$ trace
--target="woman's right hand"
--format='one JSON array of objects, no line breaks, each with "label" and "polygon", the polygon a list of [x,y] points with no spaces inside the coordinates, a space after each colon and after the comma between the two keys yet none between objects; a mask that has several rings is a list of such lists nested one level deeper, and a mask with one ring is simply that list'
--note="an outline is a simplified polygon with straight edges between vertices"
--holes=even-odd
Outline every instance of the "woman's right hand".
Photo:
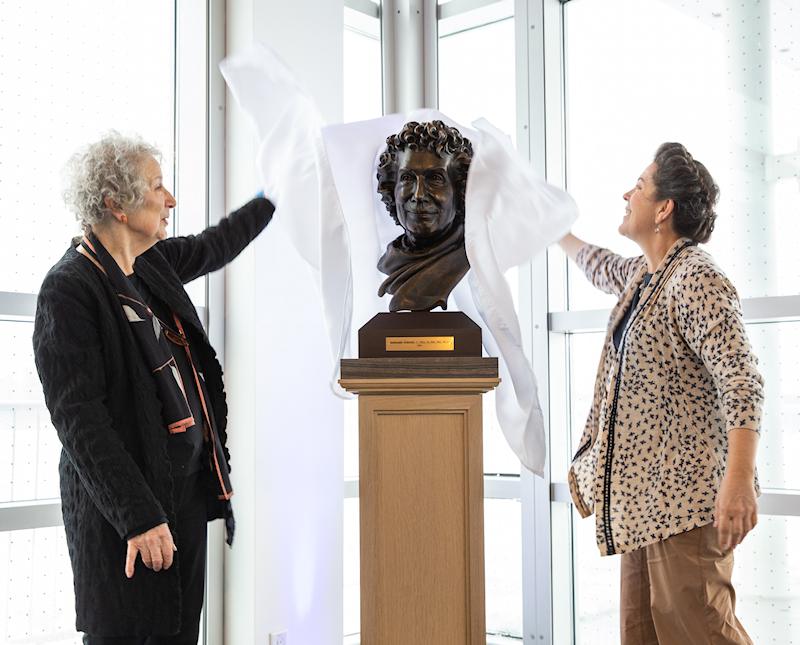
[{"label": "woman's right hand", "polygon": [[177,550],[167,523],[163,523],[151,529],[128,540],[127,554],[125,568],[126,577],[132,578],[134,574],[134,565],[138,554],[141,558],[145,566],[155,571],[171,568],[174,552]]},{"label": "woman's right hand", "polygon": [[557,242],[571,260],[576,261],[578,252],[586,243],[575,236],[570,232]]}]

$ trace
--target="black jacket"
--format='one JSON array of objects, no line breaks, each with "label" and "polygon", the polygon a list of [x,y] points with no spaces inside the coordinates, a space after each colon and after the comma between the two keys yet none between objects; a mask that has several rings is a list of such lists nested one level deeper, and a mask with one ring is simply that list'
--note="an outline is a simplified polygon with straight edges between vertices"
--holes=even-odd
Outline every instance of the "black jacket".
[{"label": "black jacket", "polygon": [[[124,572],[128,535],[140,528],[157,524],[165,516],[172,527],[175,523],[170,466],[167,453],[168,432],[163,424],[155,384],[144,363],[118,299],[104,274],[71,247],[44,278],[38,297],[33,338],[35,358],[48,409],[63,447],[59,467],[64,524],[74,576],[77,629],[94,635],[115,636],[140,636],[176,633],[180,628],[179,566],[155,573],[137,561],[134,578],[127,579]],[[183,284],[220,268],[235,258],[268,224],[275,209],[267,199],[256,198],[200,235],[163,240],[135,260],[135,270],[152,292],[178,314],[184,324],[198,369],[204,374],[221,442],[225,445],[227,409],[220,365]],[[209,519],[223,516],[224,502],[218,501],[210,471],[207,476]]]}]

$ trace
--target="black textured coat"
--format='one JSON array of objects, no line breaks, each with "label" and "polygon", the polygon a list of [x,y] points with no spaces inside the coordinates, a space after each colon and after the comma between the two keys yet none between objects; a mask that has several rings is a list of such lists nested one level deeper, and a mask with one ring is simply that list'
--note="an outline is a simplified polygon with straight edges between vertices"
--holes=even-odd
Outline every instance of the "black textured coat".
[{"label": "black textured coat", "polygon": [[[36,363],[52,421],[63,446],[59,468],[64,524],[74,576],[77,630],[96,635],[131,636],[178,633],[180,626],[179,566],[155,573],[137,561],[133,579],[127,579],[124,572],[128,537],[142,527],[152,527],[165,516],[172,527],[175,523],[170,466],[167,451],[168,432],[164,425],[154,382],[144,363],[129,324],[108,280],[92,263],[70,248],[44,279],[38,297],[33,339]],[[165,239],[137,258],[134,269],[151,290],[182,318],[199,371],[203,371],[221,440],[225,445],[227,412],[221,368],[183,284],[222,267],[240,253],[270,221],[275,207],[267,200],[258,197],[199,235]],[[207,475],[209,520],[223,516],[224,502],[218,502],[210,470]]]}]

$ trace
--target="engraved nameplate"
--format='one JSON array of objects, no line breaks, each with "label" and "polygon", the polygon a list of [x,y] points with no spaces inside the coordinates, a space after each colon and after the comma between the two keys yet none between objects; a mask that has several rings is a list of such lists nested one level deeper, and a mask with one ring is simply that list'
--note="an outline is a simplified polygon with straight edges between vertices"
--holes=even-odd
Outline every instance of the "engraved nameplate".
[{"label": "engraved nameplate", "polygon": [[454,351],[454,336],[416,336],[412,337],[386,337],[385,342],[385,348],[387,352],[396,351]]}]

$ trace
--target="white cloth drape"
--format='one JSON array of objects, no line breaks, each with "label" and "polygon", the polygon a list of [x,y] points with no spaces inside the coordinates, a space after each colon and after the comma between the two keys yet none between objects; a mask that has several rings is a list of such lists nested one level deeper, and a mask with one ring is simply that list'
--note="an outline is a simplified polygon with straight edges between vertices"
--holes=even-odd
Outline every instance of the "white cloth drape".
[{"label": "white cloth drape", "polygon": [[458,128],[473,143],[474,155],[467,182],[465,225],[465,248],[472,269],[451,294],[451,303],[481,326],[486,353],[499,356],[501,382],[496,395],[498,420],[509,444],[524,466],[542,476],[545,458],[545,435],[534,375],[529,360],[524,354],[520,327],[504,272],[527,261],[566,233],[578,215],[572,197],[538,178],[528,163],[517,154],[508,138],[483,119],[466,128],[434,110],[421,110],[405,115],[391,115],[373,120],[324,127],[312,99],[273,52],[262,45],[245,54],[227,59],[220,66],[235,99],[256,122],[260,141],[257,163],[265,194],[273,200],[296,248],[313,270],[320,285],[333,362],[332,388],[341,395],[337,382],[339,359],[350,355],[351,335],[376,313],[388,310],[388,297],[379,298],[376,290],[385,277],[375,266],[388,243],[402,232],[388,215],[377,193],[376,162],[388,135],[398,132],[407,121],[441,120]]}]

